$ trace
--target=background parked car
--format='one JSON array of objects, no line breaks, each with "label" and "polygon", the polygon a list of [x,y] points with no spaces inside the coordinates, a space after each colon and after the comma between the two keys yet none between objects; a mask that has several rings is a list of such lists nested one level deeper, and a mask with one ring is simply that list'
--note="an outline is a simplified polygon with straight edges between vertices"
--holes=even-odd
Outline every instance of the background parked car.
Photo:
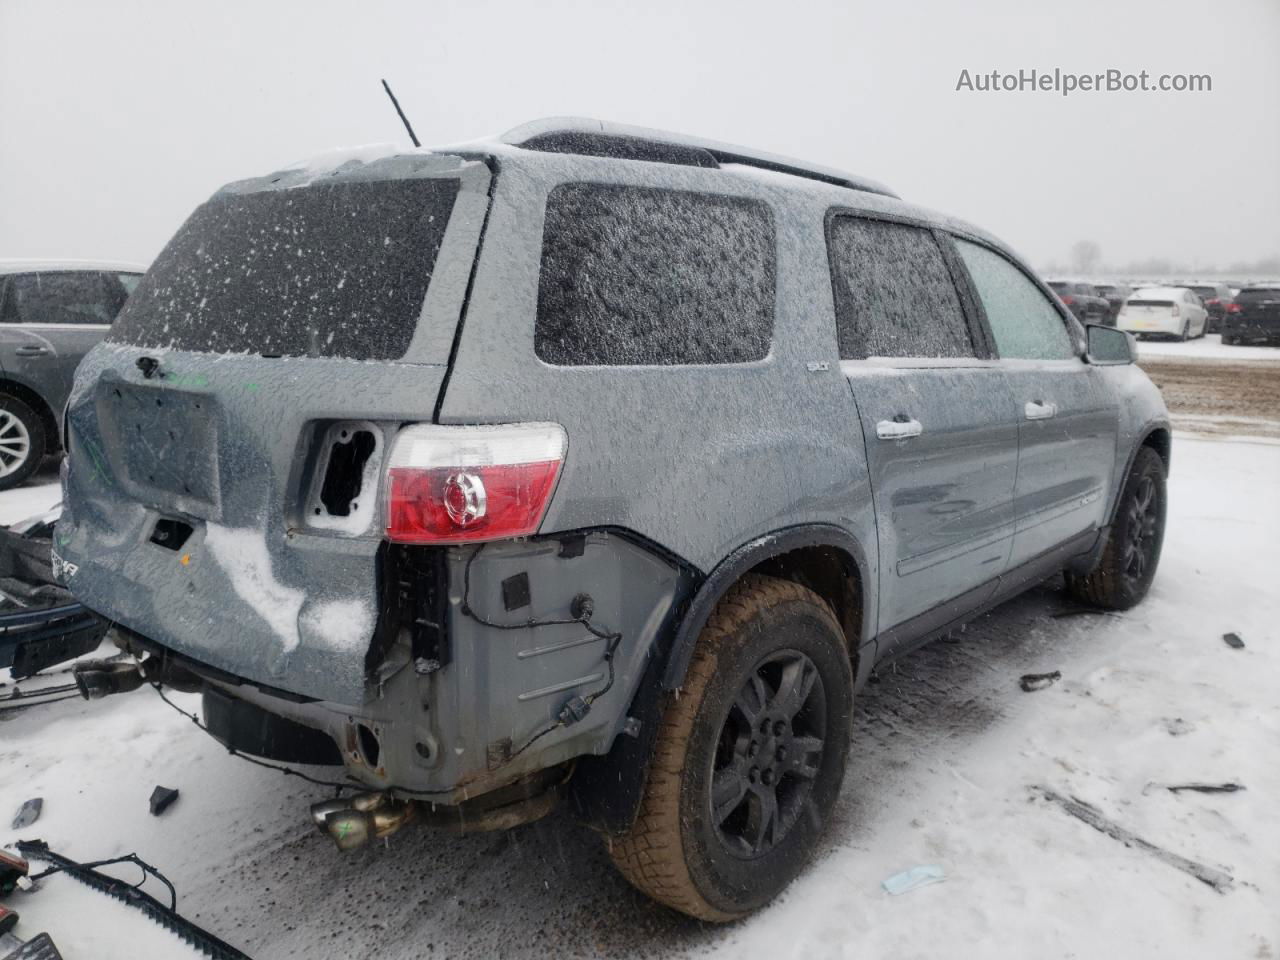
[{"label": "background parked car", "polygon": [[0,491],[20,485],[38,466],[44,456],[61,448],[60,421],[76,368],[83,356],[103,338],[146,268],[130,264],[71,261],[56,262],[0,261]]},{"label": "background parked car", "polygon": [[1230,288],[1226,284],[1216,283],[1192,284],[1188,287],[1200,297],[1209,315],[1209,332],[1214,333],[1218,332],[1223,317],[1233,299]]},{"label": "background parked car", "polygon": [[1198,295],[1187,287],[1153,287],[1138,290],[1126,301],[1117,318],[1117,327],[1141,337],[1155,335],[1174,337],[1183,341],[1204,336],[1207,330],[1208,314]]},{"label": "background parked car", "polygon": [[1132,293],[1132,289],[1128,285],[1107,283],[1095,285],[1098,294],[1107,300],[1110,306],[1110,322],[1114,325],[1116,316],[1126,300]]},{"label": "background parked car", "polygon": [[1097,288],[1091,284],[1080,282],[1050,280],[1048,285],[1081,323],[1090,323],[1109,324],[1113,323],[1111,306],[1107,299],[1099,295]]},{"label": "background parked car", "polygon": [[1280,284],[1244,287],[1226,310],[1220,325],[1223,344],[1237,344],[1249,342],[1258,342],[1280,345]]}]

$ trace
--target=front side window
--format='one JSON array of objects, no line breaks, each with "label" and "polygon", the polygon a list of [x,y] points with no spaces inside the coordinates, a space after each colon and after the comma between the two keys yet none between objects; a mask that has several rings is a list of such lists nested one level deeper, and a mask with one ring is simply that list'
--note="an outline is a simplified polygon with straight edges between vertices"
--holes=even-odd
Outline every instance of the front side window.
[{"label": "front side window", "polygon": [[765,358],[771,348],[775,302],[775,232],[771,212],[763,202],[719,195],[593,183],[567,183],[554,188],[547,198],[535,328],[535,353],[545,362],[558,365],[739,364]]},{"label": "front side window", "polygon": [[97,273],[76,271],[51,271],[10,276],[2,321],[10,323],[92,325],[110,325],[119,309]]},{"label": "front side window", "polygon": [[982,303],[1000,357],[1022,359],[1069,359],[1077,355],[1062,317],[1040,290],[1023,272],[1002,256],[983,246],[956,237],[956,246],[969,272]]},{"label": "front side window", "polygon": [[829,253],[835,299],[839,347],[841,359],[861,359],[869,357],[962,358],[975,355],[962,307],[941,249],[930,230],[904,224],[839,215],[830,222]]}]

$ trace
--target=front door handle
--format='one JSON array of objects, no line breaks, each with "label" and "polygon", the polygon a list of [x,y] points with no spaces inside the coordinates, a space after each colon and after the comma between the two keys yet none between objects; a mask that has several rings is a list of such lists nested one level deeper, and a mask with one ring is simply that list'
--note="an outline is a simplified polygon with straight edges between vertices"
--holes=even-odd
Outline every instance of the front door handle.
[{"label": "front door handle", "polygon": [[1027,420],[1040,420],[1052,418],[1056,415],[1058,409],[1056,404],[1051,402],[1035,401],[1027,401],[1024,407],[1024,415]]},{"label": "front door handle", "polygon": [[884,420],[878,422],[876,426],[877,437],[882,440],[891,440],[904,439],[919,436],[922,432],[922,424],[913,418],[904,419]]},{"label": "front door handle", "polygon": [[20,346],[15,349],[15,355],[22,357],[35,357],[47,355],[49,352],[47,348],[39,346]]}]

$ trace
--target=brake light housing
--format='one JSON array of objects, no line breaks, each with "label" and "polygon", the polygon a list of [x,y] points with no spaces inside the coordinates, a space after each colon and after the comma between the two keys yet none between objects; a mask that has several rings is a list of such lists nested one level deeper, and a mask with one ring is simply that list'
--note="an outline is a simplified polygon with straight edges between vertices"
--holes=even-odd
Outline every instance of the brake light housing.
[{"label": "brake light housing", "polygon": [[567,453],[567,436],[562,426],[551,422],[474,426],[415,424],[402,428],[392,444],[385,475],[386,536],[391,542],[419,544],[473,543],[536,534],[548,507]]}]

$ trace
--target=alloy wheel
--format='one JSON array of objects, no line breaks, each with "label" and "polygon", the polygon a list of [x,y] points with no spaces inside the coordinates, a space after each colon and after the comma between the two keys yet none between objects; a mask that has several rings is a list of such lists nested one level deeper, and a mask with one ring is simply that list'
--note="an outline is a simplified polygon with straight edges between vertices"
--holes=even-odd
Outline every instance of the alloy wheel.
[{"label": "alloy wheel", "polygon": [[31,454],[31,439],[27,428],[23,421],[8,410],[0,410],[0,477],[11,475],[23,467]]},{"label": "alloy wheel", "polygon": [[826,696],[819,670],[809,657],[797,651],[778,651],[765,658],[747,677],[723,721],[713,765],[710,792],[711,820],[725,849],[738,858],[753,859],[769,852],[781,842],[802,814],[822,764],[826,718]]},{"label": "alloy wheel", "polygon": [[1123,570],[1130,579],[1141,580],[1151,563],[1156,546],[1158,517],[1155,484],[1151,476],[1145,476],[1140,481],[1128,506],[1127,538],[1124,549]]}]

